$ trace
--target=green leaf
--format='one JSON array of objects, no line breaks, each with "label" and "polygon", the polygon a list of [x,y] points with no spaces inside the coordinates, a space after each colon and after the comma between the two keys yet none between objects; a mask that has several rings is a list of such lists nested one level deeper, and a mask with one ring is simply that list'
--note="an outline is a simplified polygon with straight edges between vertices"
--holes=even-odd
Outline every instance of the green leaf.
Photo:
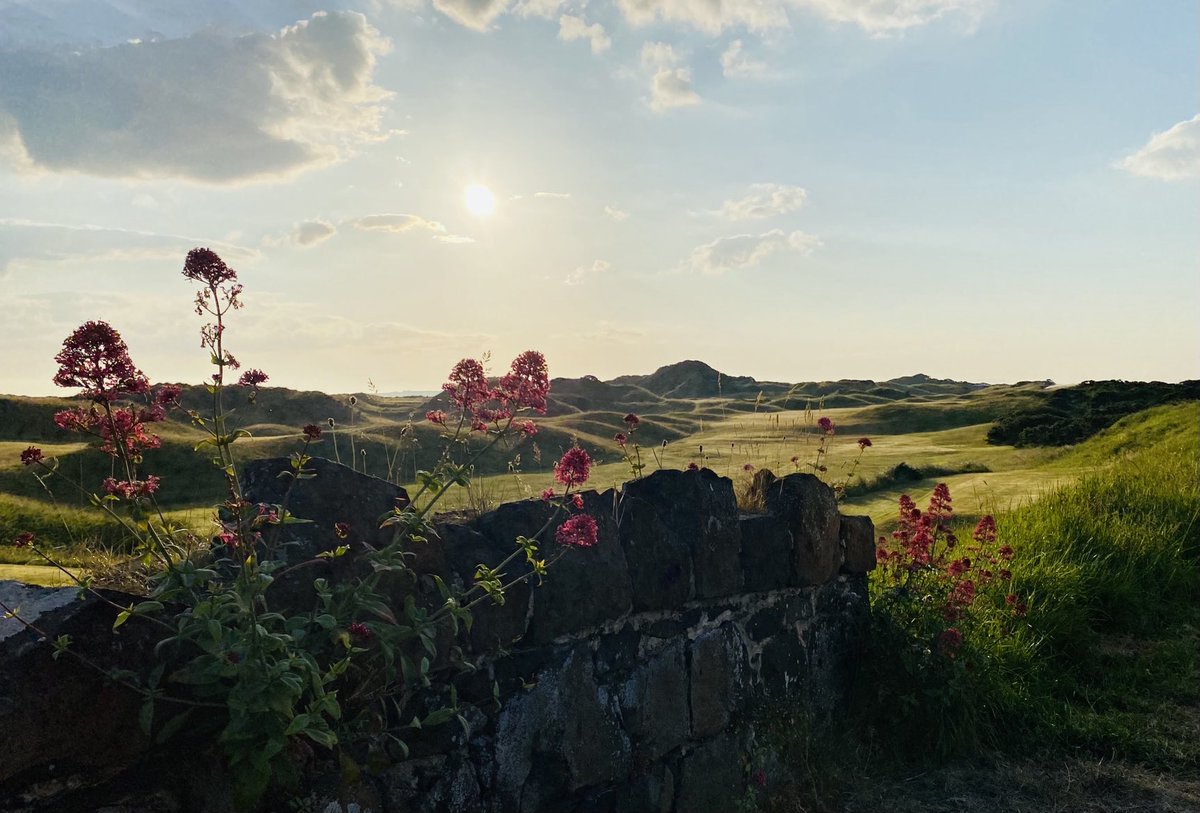
[{"label": "green leaf", "polygon": [[152,696],[146,698],[141,707],[138,718],[140,727],[144,734],[149,736],[151,733],[154,711],[154,698]]},{"label": "green leaf", "polygon": [[132,615],[132,610],[122,610],[117,616],[113,624],[112,630],[115,630],[124,624]]}]

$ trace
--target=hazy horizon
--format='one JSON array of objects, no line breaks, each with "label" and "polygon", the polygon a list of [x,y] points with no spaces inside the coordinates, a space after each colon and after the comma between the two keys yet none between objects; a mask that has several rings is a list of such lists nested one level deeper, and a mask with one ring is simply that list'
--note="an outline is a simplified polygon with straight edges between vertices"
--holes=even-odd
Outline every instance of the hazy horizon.
[{"label": "hazy horizon", "polygon": [[200,382],[209,371],[181,264],[188,248],[209,245],[240,272],[246,307],[231,318],[228,345],[244,365],[267,371],[270,385],[329,392],[436,390],[456,360],[490,351],[494,370],[530,347],[545,352],[553,377],[641,375],[687,358],[764,381],[885,380],[916,373],[974,382],[1200,379],[1200,114],[1200,6],[1187,0],[1082,4],[1068,0],[615,0],[361,0],[198,1],[175,9],[149,0],[0,0],[0,393],[53,395],[54,355],[73,328],[92,318],[112,323],[151,380]]}]

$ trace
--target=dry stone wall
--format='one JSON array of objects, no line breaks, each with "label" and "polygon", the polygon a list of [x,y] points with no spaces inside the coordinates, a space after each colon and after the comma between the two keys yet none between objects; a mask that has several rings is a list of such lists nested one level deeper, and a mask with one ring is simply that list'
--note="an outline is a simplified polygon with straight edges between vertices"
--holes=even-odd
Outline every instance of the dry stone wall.
[{"label": "dry stone wall", "polygon": [[[556,563],[542,587],[510,590],[504,605],[480,608],[467,645],[481,667],[458,684],[461,697],[479,701],[468,714],[469,732],[452,723],[412,743],[412,758],[345,784],[335,772],[315,777],[308,806],[319,813],[464,812],[728,813],[745,791],[748,755],[755,747],[754,710],[774,701],[804,702],[817,720],[830,716],[843,701],[867,614],[866,573],[874,564],[874,533],[869,518],[840,516],[832,490],[805,473],[755,480],[763,513],[744,515],[738,511],[731,481],[709,470],[657,472],[613,491],[584,493],[584,509],[598,521],[597,546],[570,552]],[[197,785],[161,784],[128,792],[128,777],[164,752],[148,743],[122,749],[122,764],[102,766],[46,751],[45,738],[14,754],[21,771],[0,766],[0,809],[220,811],[220,794]],[[468,585],[478,562],[497,563],[512,550],[513,538],[538,531],[552,508],[533,500],[508,504],[468,522],[446,522],[418,553],[417,570]],[[296,527],[314,546],[340,520],[373,533],[379,516],[407,497],[399,488],[317,460],[318,476],[293,496],[292,510],[314,523]],[[258,461],[246,470],[247,491],[255,501],[277,502],[281,461]],[[29,642],[0,641],[0,678],[22,658],[32,665]],[[78,606],[50,609],[45,623],[79,624]],[[74,789],[37,797],[28,790],[52,781]],[[0,698],[0,726],[11,711],[22,698]],[[28,712],[10,719],[34,724]],[[42,658],[36,668],[55,669]]]}]

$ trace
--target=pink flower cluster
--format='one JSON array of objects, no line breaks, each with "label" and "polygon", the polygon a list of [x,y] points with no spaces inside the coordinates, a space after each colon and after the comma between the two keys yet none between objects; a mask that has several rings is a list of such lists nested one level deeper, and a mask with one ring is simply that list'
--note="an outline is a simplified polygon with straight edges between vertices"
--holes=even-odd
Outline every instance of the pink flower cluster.
[{"label": "pink flower cluster", "polygon": [[584,449],[577,447],[571,447],[554,466],[554,477],[560,483],[569,487],[580,485],[586,482],[590,477],[591,458]]},{"label": "pink flower cluster", "polygon": [[106,493],[130,502],[136,498],[147,497],[157,491],[160,485],[160,478],[156,476],[150,476],[143,480],[120,481],[110,477],[103,480],[103,487]]},{"label": "pink flower cluster", "polygon": [[[496,426],[511,419],[519,410],[530,409],[545,415],[550,387],[547,364],[542,353],[531,350],[519,355],[512,363],[508,372],[494,383],[490,382],[482,363],[474,359],[463,359],[454,366],[443,389],[473,431],[487,431],[490,424]],[[426,412],[426,419],[437,425],[446,426],[449,417],[442,409]],[[530,437],[536,434],[536,425],[531,421],[523,421],[516,424],[517,430]]]},{"label": "pink flower cluster", "polygon": [[116,330],[103,321],[89,321],[75,330],[64,342],[63,348],[54,358],[60,367],[53,380],[56,385],[66,388],[77,387],[82,389],[82,395],[97,403],[114,401],[125,396],[146,394],[150,388],[147,378],[131,361],[127,345]]}]

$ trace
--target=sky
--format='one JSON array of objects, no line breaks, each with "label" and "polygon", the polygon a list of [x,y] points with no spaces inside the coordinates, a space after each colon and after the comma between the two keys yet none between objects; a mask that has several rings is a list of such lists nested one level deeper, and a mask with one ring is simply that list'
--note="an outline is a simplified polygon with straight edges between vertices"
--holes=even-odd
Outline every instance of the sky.
[{"label": "sky", "polygon": [[79,323],[103,319],[122,332],[135,362],[154,381],[202,381],[210,371],[181,265],[188,249],[208,245],[240,273],[246,306],[230,319],[225,346],[280,386],[336,392],[437,389],[456,360],[488,354],[497,373],[526,348],[545,352],[552,375],[612,377],[697,358],[731,374],[791,382],[923,373],[972,381],[1123,379],[1179,381],[1200,375],[1200,5],[1193,0],[716,0],[188,0],[0,0],[0,393],[53,394],[54,355]]}]

